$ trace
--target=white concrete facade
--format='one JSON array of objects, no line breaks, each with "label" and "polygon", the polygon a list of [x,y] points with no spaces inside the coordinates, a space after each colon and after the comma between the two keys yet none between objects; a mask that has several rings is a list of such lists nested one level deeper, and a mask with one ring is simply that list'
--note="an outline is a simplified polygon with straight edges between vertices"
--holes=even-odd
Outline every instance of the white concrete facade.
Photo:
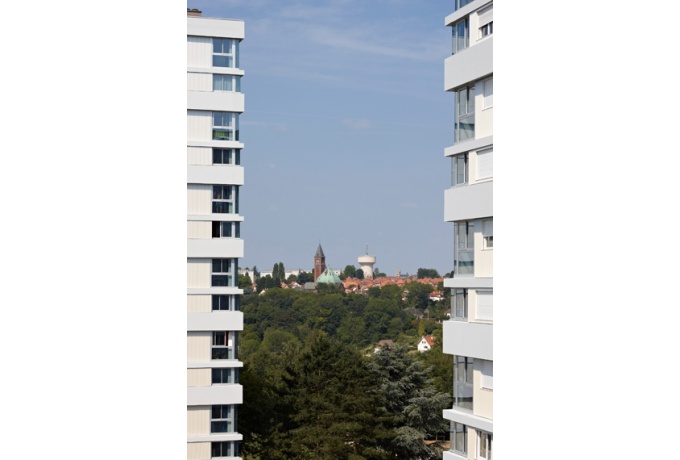
[{"label": "white concrete facade", "polygon": [[443,152],[451,166],[451,187],[445,191],[444,220],[453,224],[453,277],[444,281],[445,287],[452,290],[451,319],[443,323],[443,352],[454,356],[454,400],[452,408],[443,411],[443,417],[451,422],[451,449],[443,454],[443,459],[491,459],[493,432],[493,4],[492,0],[454,0],[454,12],[445,18],[445,25],[452,30],[452,55],[445,60],[445,90],[454,96],[454,143]]},{"label": "white concrete facade", "polygon": [[187,30],[187,426],[187,460],[238,459],[238,442],[242,440],[237,428],[238,407],[243,401],[243,390],[237,379],[242,364],[238,359],[238,334],[243,328],[243,315],[240,311],[240,297],[243,291],[238,288],[238,259],[244,257],[244,244],[239,234],[243,219],[239,207],[239,192],[244,183],[244,172],[240,164],[241,149],[245,146],[240,140],[239,117],[244,110],[245,99],[240,90],[240,80],[245,73],[239,67],[239,43],[244,37],[244,22],[239,20],[206,18],[189,14]]}]

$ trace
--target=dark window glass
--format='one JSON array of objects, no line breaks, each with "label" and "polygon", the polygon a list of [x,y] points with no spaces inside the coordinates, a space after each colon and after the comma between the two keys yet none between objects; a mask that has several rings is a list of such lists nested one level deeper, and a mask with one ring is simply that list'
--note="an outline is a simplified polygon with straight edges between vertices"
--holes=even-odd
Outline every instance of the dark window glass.
[{"label": "dark window glass", "polygon": [[231,285],[231,276],[229,275],[212,275],[212,286],[215,287],[226,287]]},{"label": "dark window glass", "polygon": [[233,383],[233,369],[229,368],[212,368],[212,384],[218,384]]},{"label": "dark window glass", "polygon": [[213,345],[218,346],[226,346],[227,342],[226,339],[227,333],[225,332],[213,332]]}]

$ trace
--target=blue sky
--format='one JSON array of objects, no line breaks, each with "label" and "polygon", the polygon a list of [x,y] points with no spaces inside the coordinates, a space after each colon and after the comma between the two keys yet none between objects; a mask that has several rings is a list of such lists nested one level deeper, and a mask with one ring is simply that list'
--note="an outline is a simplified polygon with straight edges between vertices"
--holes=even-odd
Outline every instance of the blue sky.
[{"label": "blue sky", "polygon": [[443,194],[449,183],[449,162],[443,157],[443,149],[453,143],[453,97],[443,91],[443,61],[450,53],[450,32],[444,25],[444,17],[453,10],[448,1],[351,0],[329,1],[208,0],[188,2],[188,7],[202,10],[203,16],[243,19],[247,36],[241,46],[241,66],[247,74],[241,83],[247,105],[241,118],[242,158],[247,180],[241,194],[241,211],[246,219],[241,231],[245,242],[245,256],[239,265],[266,270],[281,260],[287,268],[311,269],[316,245],[321,242],[329,267],[342,269],[347,263],[357,265],[357,257],[365,252],[365,243],[377,258],[376,267],[392,276],[397,269],[414,274],[419,267],[437,268],[442,274],[452,269],[452,226],[443,221]]}]

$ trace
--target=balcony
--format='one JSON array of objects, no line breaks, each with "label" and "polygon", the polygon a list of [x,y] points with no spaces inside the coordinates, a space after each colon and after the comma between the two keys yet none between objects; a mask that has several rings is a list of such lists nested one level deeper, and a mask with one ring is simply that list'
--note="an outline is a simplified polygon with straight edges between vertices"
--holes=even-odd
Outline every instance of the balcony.
[{"label": "balcony", "polygon": [[449,222],[474,219],[488,217],[493,215],[493,181],[487,181],[469,185],[461,185],[445,190],[445,213],[444,220]]},{"label": "balcony", "polygon": [[454,407],[455,408],[443,410],[442,418],[455,422],[461,423],[467,426],[485,431],[493,434],[493,420],[478,416],[473,415],[471,411]]},{"label": "balcony", "polygon": [[244,258],[244,243],[243,239],[237,238],[214,238],[210,239],[187,239],[187,258]]},{"label": "balcony", "polygon": [[493,360],[493,324],[477,323],[462,321],[449,320],[443,323],[443,349],[444,353],[469,357],[487,360]]},{"label": "balcony", "polygon": [[239,311],[215,311],[211,312],[193,312],[187,313],[187,331],[209,331],[222,330],[239,331],[243,330],[243,313]]},{"label": "balcony", "polygon": [[467,84],[475,82],[480,79],[493,73],[493,36],[471,46],[449,57],[445,61],[445,91],[453,90]]},{"label": "balcony", "polygon": [[189,110],[224,111],[240,113],[244,112],[244,94],[239,92],[219,91],[187,91],[187,106]]},{"label": "balcony", "polygon": [[192,184],[204,184],[227,185],[244,185],[244,169],[242,166],[230,165],[187,165],[187,183]]},{"label": "balcony", "polygon": [[243,400],[243,387],[239,384],[227,384],[223,385],[214,385],[202,387],[187,387],[187,405],[194,406],[198,405],[229,404],[242,404]]}]

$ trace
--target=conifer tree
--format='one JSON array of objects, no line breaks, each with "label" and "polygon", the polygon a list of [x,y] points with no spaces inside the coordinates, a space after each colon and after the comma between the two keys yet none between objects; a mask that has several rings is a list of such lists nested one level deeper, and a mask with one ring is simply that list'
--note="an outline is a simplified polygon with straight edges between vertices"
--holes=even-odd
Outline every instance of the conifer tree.
[{"label": "conifer tree", "polygon": [[310,336],[303,351],[288,370],[284,379],[289,388],[288,400],[293,411],[289,445],[294,446],[294,451],[288,452],[289,458],[317,460],[357,459],[393,459],[385,448],[394,434],[385,427],[390,420],[381,397],[375,390],[371,375],[360,353],[319,331],[315,331]]}]

